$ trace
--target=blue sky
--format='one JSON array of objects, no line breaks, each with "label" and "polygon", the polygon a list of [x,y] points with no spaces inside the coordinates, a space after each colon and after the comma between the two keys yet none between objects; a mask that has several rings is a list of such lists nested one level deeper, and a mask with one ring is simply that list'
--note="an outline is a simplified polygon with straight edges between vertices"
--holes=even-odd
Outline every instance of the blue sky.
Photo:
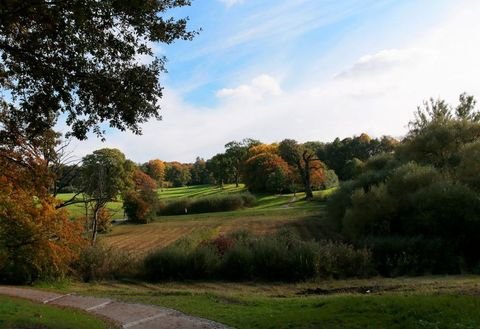
[{"label": "blue sky", "polygon": [[373,136],[388,134],[399,137],[405,134],[408,121],[417,105],[429,97],[443,97],[453,103],[463,90],[480,97],[480,67],[476,64],[480,54],[479,22],[480,1],[469,0],[194,0],[191,7],[176,9],[172,14],[176,16],[189,16],[191,29],[203,28],[200,35],[190,42],[179,41],[172,45],[154,45],[156,53],[168,56],[168,73],[161,78],[165,87],[165,94],[162,100],[162,120],[145,123],[143,136],[110,131],[104,144],[92,137],[85,143],[76,143],[75,152],[79,157],[99,147],[118,147],[129,157],[138,162],[156,158],[189,162],[200,156],[207,158],[223,150],[224,143],[249,137],[272,143],[290,137],[302,142],[310,140],[329,141],[366,132]]}]

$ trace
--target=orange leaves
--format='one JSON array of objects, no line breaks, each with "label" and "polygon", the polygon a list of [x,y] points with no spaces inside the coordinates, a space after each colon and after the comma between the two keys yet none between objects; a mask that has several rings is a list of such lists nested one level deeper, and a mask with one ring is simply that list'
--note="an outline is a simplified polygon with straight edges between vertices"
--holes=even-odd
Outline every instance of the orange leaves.
[{"label": "orange leaves", "polygon": [[82,236],[82,223],[69,220],[65,210],[55,210],[57,202],[52,196],[43,194],[41,190],[36,190],[28,186],[18,186],[18,180],[13,180],[3,174],[0,179],[0,279],[19,282],[28,282],[41,277],[56,277],[65,275],[69,270],[69,266],[78,256],[80,249],[86,244]]},{"label": "orange leaves", "polygon": [[156,189],[156,182],[148,175],[143,172],[139,169],[135,169],[134,173],[133,174],[133,179],[136,191],[137,190],[145,190],[152,189],[150,190]]}]

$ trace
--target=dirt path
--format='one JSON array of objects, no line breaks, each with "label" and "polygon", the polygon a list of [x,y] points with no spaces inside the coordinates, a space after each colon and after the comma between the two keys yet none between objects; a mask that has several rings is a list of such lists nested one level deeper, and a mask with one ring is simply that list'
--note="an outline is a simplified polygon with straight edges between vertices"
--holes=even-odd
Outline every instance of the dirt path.
[{"label": "dirt path", "polygon": [[18,297],[31,300],[45,304],[66,307],[77,308],[93,314],[102,316],[112,320],[117,323],[123,328],[140,329],[228,329],[228,327],[212,321],[200,318],[189,316],[175,310],[171,309],[148,305],[125,303],[103,298],[88,297],[70,294],[65,295],[32,289],[4,286],[0,286],[0,294],[14,297]]}]

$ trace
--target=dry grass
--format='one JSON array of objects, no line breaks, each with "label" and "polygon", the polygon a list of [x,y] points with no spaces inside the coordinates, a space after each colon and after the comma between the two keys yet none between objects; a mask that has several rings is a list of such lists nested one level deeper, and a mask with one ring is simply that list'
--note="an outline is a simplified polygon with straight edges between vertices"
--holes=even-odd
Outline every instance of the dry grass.
[{"label": "dry grass", "polygon": [[125,250],[138,255],[144,254],[154,249],[162,248],[169,245],[179,239],[186,237],[201,240],[239,230],[246,230],[259,235],[270,234],[282,227],[289,227],[297,231],[306,239],[315,239],[314,232],[322,232],[319,228],[322,224],[323,209],[287,209],[289,210],[265,211],[245,211],[211,214],[163,217],[162,219],[146,225],[138,225],[126,224],[116,226],[112,232],[102,237],[102,241],[113,247]]}]

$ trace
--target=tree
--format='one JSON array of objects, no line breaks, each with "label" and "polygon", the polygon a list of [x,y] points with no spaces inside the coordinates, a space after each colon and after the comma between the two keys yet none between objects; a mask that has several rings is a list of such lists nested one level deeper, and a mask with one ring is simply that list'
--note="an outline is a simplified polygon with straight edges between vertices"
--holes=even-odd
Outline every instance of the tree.
[{"label": "tree", "polygon": [[203,158],[197,157],[195,162],[192,166],[190,171],[191,173],[191,179],[190,183],[193,185],[199,185],[210,184],[211,182],[211,178],[210,174],[207,169],[206,165],[206,161]]},{"label": "tree", "polygon": [[225,156],[229,158],[229,163],[231,166],[231,171],[235,181],[236,187],[238,187],[242,168],[248,156],[248,150],[252,147],[257,146],[261,144],[258,140],[248,138],[240,142],[233,141],[226,144],[225,147],[226,149]]},{"label": "tree", "polygon": [[133,180],[134,184],[133,188],[124,193],[123,198],[124,202],[123,205],[126,214],[129,220],[138,223],[147,223],[155,216],[158,206],[158,196],[156,190],[156,182],[150,177],[137,168],[133,174]]},{"label": "tree", "polygon": [[98,230],[98,222],[100,211],[105,207],[107,203],[117,198],[121,192],[127,190],[131,185],[131,164],[126,159],[124,154],[117,149],[111,149],[105,148],[96,151],[84,157],[82,163],[82,173],[83,189],[90,198],[93,213],[92,217],[91,230],[92,234],[91,239],[92,244],[95,243]]},{"label": "tree", "polygon": [[[142,132],[138,125],[152,117],[160,118],[158,101],[162,96],[162,88],[159,82],[159,74],[165,72],[165,58],[154,56],[151,45],[157,42],[169,44],[179,39],[191,40],[197,32],[187,31],[187,19],[168,17],[167,11],[174,8],[190,5],[190,0],[162,0],[150,1],[108,0],[104,1],[88,0],[55,1],[41,0],[35,1],[9,0],[0,2],[0,88],[3,92],[0,101],[7,103],[21,121],[27,125],[32,132],[39,133],[52,128],[60,113],[64,113],[72,135],[80,139],[85,139],[88,131],[92,130],[98,135],[103,135],[99,123],[106,122],[112,127],[122,130],[128,129],[136,133]],[[153,56],[153,60],[147,64],[138,59],[142,56]]]},{"label": "tree", "polygon": [[206,162],[206,168],[211,174],[215,181],[217,185],[223,187],[224,184],[229,182],[231,175],[232,177],[231,166],[231,159],[224,154],[221,153],[214,156]]},{"label": "tree", "polygon": [[145,166],[146,168],[146,173],[153,179],[157,182],[157,184],[161,189],[163,186],[163,182],[165,179],[165,166],[164,162],[158,159],[154,159],[156,160],[151,160],[147,162]]},{"label": "tree", "polygon": [[245,164],[243,172],[243,179],[250,190],[256,192],[264,192],[279,193],[287,189],[291,179],[291,172],[287,163],[278,155],[273,153],[265,152],[256,155],[248,159]]},{"label": "tree", "polygon": [[311,179],[313,170],[320,170],[323,166],[323,165],[316,156],[315,152],[294,140],[286,139],[279,144],[279,151],[282,158],[289,164],[295,167],[300,176],[305,190],[306,198],[309,199],[313,199],[312,185],[312,181]]},{"label": "tree", "polygon": [[415,118],[410,124],[410,129],[409,133],[397,151],[398,156],[404,161],[415,161],[419,163],[433,165],[438,168],[453,170],[458,166],[461,158],[462,147],[469,143],[476,142],[480,137],[480,112],[475,110],[475,100],[470,96],[463,94],[459,96],[459,103],[456,107],[452,107],[442,100],[432,100],[424,103],[423,107],[419,107],[415,114]]},{"label": "tree", "polygon": [[178,187],[185,186],[189,183],[191,178],[190,171],[189,167],[187,165],[176,162],[171,162],[166,164],[166,172],[165,176],[166,180],[170,182],[174,187]]}]

